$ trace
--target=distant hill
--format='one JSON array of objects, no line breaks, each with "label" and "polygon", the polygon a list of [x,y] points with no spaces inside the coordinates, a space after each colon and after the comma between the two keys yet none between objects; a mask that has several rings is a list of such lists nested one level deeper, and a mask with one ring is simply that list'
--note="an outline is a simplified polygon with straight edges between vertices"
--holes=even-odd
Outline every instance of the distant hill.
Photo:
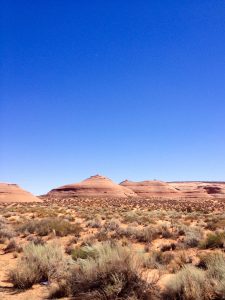
[{"label": "distant hill", "polygon": [[124,187],[128,188],[134,191],[138,196],[143,197],[156,197],[173,198],[177,198],[182,196],[182,193],[177,190],[177,189],[165,182],[156,180],[136,182],[126,180],[120,183],[120,185]]},{"label": "distant hill", "polygon": [[54,189],[48,192],[46,196],[50,197],[63,198],[84,196],[93,197],[118,197],[124,198],[131,197],[154,198],[176,199],[193,198],[203,198],[207,199],[216,198],[225,198],[225,182],[219,182],[213,181],[209,182],[205,181],[187,181],[167,182],[156,180],[148,180],[139,182],[135,182],[127,180],[124,181],[119,184],[115,183],[110,179],[104,176],[99,175],[95,175],[78,183],[68,184]]},{"label": "distant hill", "polygon": [[179,181],[167,182],[156,180],[149,180],[137,182],[126,180],[118,184],[114,182],[110,179],[104,176],[98,175],[94,175],[78,183],[69,184],[59,187],[53,189],[41,197],[37,197],[24,190],[16,184],[4,183],[0,183],[0,203],[7,202],[40,202],[47,197],[51,198],[52,197],[60,199],[74,197],[96,197],[127,198],[131,197],[142,198],[182,199],[204,199],[221,198],[225,199],[225,182],[211,181]]},{"label": "distant hill", "polygon": [[127,198],[128,197],[136,197],[137,195],[131,189],[127,188],[115,183],[110,179],[104,176],[99,175],[95,175],[90,177],[91,178],[86,179],[79,183],[70,184],[59,187],[52,190],[46,196],[53,196],[63,198],[63,197],[84,196],[88,196],[115,197]]},{"label": "distant hill", "polygon": [[26,191],[21,188],[16,184],[2,183],[0,183],[0,203],[9,202],[43,202],[39,198]]}]

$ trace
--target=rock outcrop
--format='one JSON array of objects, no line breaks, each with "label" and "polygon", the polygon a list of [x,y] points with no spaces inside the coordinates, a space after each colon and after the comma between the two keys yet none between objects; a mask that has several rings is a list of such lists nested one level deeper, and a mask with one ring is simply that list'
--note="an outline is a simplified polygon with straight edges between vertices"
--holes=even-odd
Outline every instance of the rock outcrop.
[{"label": "rock outcrop", "polygon": [[119,184],[132,190],[140,197],[147,197],[151,198],[155,197],[171,199],[180,199],[189,198],[198,199],[225,198],[225,182],[208,182],[200,181],[196,182],[194,181],[190,182],[186,181],[178,182],[166,182],[154,180],[150,181],[133,182],[126,180]]},{"label": "rock outcrop", "polygon": [[183,197],[188,198],[225,198],[225,182],[219,182],[193,181],[188,181],[184,182],[168,182],[169,185],[179,191],[179,192],[183,194]]},{"label": "rock outcrop", "polygon": [[7,202],[5,203],[12,202],[21,202],[19,203],[26,202],[43,202],[39,198],[26,191],[21,188],[16,184],[0,183],[0,203],[2,203]]},{"label": "rock outcrop", "polygon": [[140,197],[151,198],[155,197],[166,198],[178,198],[182,196],[181,192],[179,191],[174,187],[165,182],[156,180],[136,182],[126,180],[120,183],[120,185],[124,187],[128,188],[132,190]]},{"label": "rock outcrop", "polygon": [[95,175],[79,183],[70,184],[59,187],[52,190],[45,196],[58,198],[60,199],[64,198],[83,197],[103,197],[120,198],[135,197],[150,198],[173,199],[200,199],[225,198],[225,182],[203,182],[205,181],[191,182],[166,182],[155,180],[148,180],[139,182],[135,182],[126,180],[118,184],[114,183],[113,181],[106,177],[98,175]]},{"label": "rock outcrop", "polygon": [[49,192],[47,196],[60,198],[64,198],[80,196],[86,196],[95,197],[93,196],[102,197],[115,197],[121,198],[134,197],[138,196],[132,190],[126,187],[119,185],[115,183],[110,179],[106,177],[99,175],[95,175],[81,182],[62,186],[54,189]]}]

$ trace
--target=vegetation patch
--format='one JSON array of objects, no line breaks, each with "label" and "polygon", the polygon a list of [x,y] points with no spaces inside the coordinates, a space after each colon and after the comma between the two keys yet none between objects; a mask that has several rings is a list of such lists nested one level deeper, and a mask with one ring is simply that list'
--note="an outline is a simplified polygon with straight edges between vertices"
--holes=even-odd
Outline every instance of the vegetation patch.
[{"label": "vegetation patch", "polygon": [[71,255],[74,260],[80,259],[95,258],[97,257],[98,253],[95,248],[94,248],[90,246],[85,246],[83,247],[76,247],[76,248],[72,250]]},{"label": "vegetation patch", "polygon": [[28,222],[24,224],[18,228],[18,231],[24,233],[35,233],[40,236],[45,236],[51,233],[53,233],[57,236],[65,236],[71,234],[78,236],[79,236],[80,233],[82,229],[80,225],[78,224],[73,224],[66,220],[65,220],[58,218],[44,218],[46,219],[38,220],[33,220]]},{"label": "vegetation patch", "polygon": [[139,273],[143,263],[143,260],[139,257],[133,255],[131,251],[127,247],[123,247],[118,244],[114,244],[108,242],[96,245],[93,249],[99,254],[94,257],[89,257],[85,259],[78,260],[66,277],[66,281],[58,282],[58,289],[54,291],[51,296],[54,298],[55,294],[59,293],[68,296],[74,296],[79,297],[76,299],[147,299],[147,296],[157,292],[156,286],[150,285],[143,281]]},{"label": "vegetation patch", "polygon": [[225,238],[225,233],[223,232],[215,232],[217,233],[212,233],[208,234],[206,238],[201,242],[200,243],[199,247],[203,249],[224,248]]},{"label": "vegetation patch", "polygon": [[33,284],[51,280],[52,279],[61,277],[68,269],[69,264],[69,260],[65,258],[62,251],[60,247],[55,244],[43,245],[36,245],[30,242],[24,249],[23,256],[19,260],[17,265],[15,269],[9,271],[9,282],[13,283],[14,287],[21,289],[30,288]]}]

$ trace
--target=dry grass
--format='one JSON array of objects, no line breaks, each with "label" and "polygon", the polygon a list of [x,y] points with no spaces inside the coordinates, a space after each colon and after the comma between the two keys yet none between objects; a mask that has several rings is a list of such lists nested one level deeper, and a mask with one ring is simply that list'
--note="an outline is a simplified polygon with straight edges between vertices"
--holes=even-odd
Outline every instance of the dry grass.
[{"label": "dry grass", "polygon": [[10,239],[16,236],[16,233],[7,222],[5,218],[3,217],[1,217],[0,220],[0,240],[4,241],[6,239]]},{"label": "dry grass", "polygon": [[[134,255],[128,248],[120,246],[119,244],[112,244],[107,242],[105,243],[96,245],[91,249],[97,254],[93,257],[88,256],[84,259],[78,259],[76,263],[72,268],[66,279],[58,283],[58,290],[54,289],[54,293],[69,296],[81,297],[79,299],[147,299],[146,297],[154,294],[153,287],[149,285],[141,279],[141,274],[139,273],[143,264],[143,258]],[[56,296],[52,293],[52,297]]]},{"label": "dry grass", "polygon": [[225,299],[225,259],[223,253],[215,253],[208,256],[207,255],[204,259],[205,268],[203,269],[198,268],[191,265],[184,265],[182,269],[174,275],[167,281],[163,295],[164,298],[167,299],[200,300],[214,300]]},{"label": "dry grass", "polygon": [[3,250],[5,254],[7,253],[14,252],[18,252],[18,253],[22,252],[22,247],[18,245],[16,241],[13,239],[11,239],[7,245]]},{"label": "dry grass", "polygon": [[216,233],[211,233],[207,235],[207,237],[199,244],[200,248],[205,249],[223,248],[225,247],[225,232],[214,232]]},{"label": "dry grass", "polygon": [[79,236],[80,233],[82,229],[79,224],[71,224],[69,221],[58,218],[44,218],[46,219],[38,220],[33,220],[28,222],[24,224],[18,228],[18,231],[22,233],[35,233],[40,236],[45,236],[51,233],[53,233],[57,236],[65,236],[71,234],[78,236]]},{"label": "dry grass", "polygon": [[74,248],[71,252],[71,255],[74,260],[81,259],[86,259],[90,257],[93,258],[97,257],[98,253],[95,248],[94,248],[90,246],[84,246],[82,247],[78,247]]},{"label": "dry grass", "polygon": [[30,243],[24,248],[23,255],[19,260],[17,264],[16,268],[9,271],[9,280],[15,287],[20,289],[29,288],[35,283],[39,283],[44,281],[48,281],[56,277],[59,278],[67,269],[69,264],[69,260],[65,258],[62,251],[60,247],[55,244],[43,245],[37,245]]},{"label": "dry grass", "polygon": [[205,272],[191,265],[187,265],[182,268],[179,272],[174,275],[172,275],[171,279],[167,281],[165,288],[164,294],[163,295],[164,299],[172,299],[177,300],[175,299],[192,300],[206,300],[210,299],[209,297],[211,290],[208,291],[208,287],[206,284],[206,279]]}]

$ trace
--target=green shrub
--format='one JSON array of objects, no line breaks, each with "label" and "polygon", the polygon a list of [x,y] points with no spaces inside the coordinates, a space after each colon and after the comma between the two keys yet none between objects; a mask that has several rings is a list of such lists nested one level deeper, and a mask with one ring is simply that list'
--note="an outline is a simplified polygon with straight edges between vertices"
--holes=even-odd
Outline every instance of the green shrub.
[{"label": "green shrub", "polygon": [[14,287],[21,289],[30,288],[33,284],[38,283],[43,281],[47,281],[51,279],[59,276],[66,271],[69,264],[69,260],[64,259],[63,253],[61,249],[58,245],[54,244],[46,245],[36,245],[30,242],[24,249],[23,255],[20,259],[15,269],[9,271],[9,282],[13,283]]},{"label": "green shrub", "polygon": [[61,295],[71,296],[75,296],[79,299],[147,299],[147,294],[151,295],[151,293],[157,293],[157,289],[153,290],[147,283],[142,280],[140,274],[138,273],[143,265],[143,258],[136,256],[127,247],[123,247],[117,244],[112,244],[108,242],[102,244],[98,244],[92,248],[97,252],[97,256],[84,259],[77,260],[71,271],[64,280],[58,283],[58,289],[50,295],[53,297],[58,293]]},{"label": "green shrub", "polygon": [[102,218],[100,216],[96,216],[94,219],[90,220],[87,222],[87,226],[93,228],[100,228],[102,225]]},{"label": "green shrub", "polygon": [[148,226],[140,229],[133,226],[129,226],[126,228],[119,228],[117,231],[117,235],[121,237],[123,237],[123,236],[135,239],[140,242],[144,242],[149,243],[156,238],[157,238],[158,234],[159,234],[156,228],[152,226]]},{"label": "green shrub", "polygon": [[87,246],[83,246],[85,247],[76,247],[76,248],[72,250],[71,255],[74,261],[75,260],[76,260],[80,258],[81,259],[86,259],[90,257],[95,258],[97,256],[97,252],[93,247]]},{"label": "green shrub", "polygon": [[210,299],[225,299],[225,258],[223,253],[219,252],[213,252],[215,253],[210,253],[204,254],[200,256],[200,266],[205,269],[205,272],[208,284],[209,285],[213,287],[213,291]]},{"label": "green shrub", "polygon": [[185,265],[180,271],[173,275],[169,278],[165,285],[165,289],[163,294],[164,298],[169,300],[171,299],[175,300],[179,299],[186,300],[219,300],[225,299],[225,261],[224,254],[219,252],[214,253],[201,255],[200,260],[201,260],[199,266],[204,269],[197,268],[191,265]]},{"label": "green shrub", "polygon": [[224,254],[223,254],[219,252],[215,252],[217,253],[212,253],[205,256],[205,262],[207,270],[207,276],[212,278],[218,281],[225,280],[225,261]]},{"label": "green shrub", "polygon": [[45,243],[45,242],[41,237],[37,236],[29,236],[27,239],[27,241],[31,242],[36,245],[44,245]]},{"label": "green shrub", "polygon": [[136,212],[132,211],[128,212],[124,215],[123,221],[126,223],[130,223],[137,222],[139,218],[139,217]]},{"label": "green shrub", "polygon": [[106,229],[104,228],[101,229],[101,230],[96,233],[94,237],[100,242],[106,241],[109,240],[108,233]]},{"label": "green shrub", "polygon": [[4,253],[17,252],[22,252],[22,247],[18,245],[14,239],[11,239],[7,245],[3,250],[4,250]]},{"label": "green shrub", "polygon": [[144,267],[151,269],[163,269],[165,265],[169,264],[172,259],[174,258],[174,254],[170,253],[171,252],[164,253],[160,251],[153,251],[149,253],[149,255],[145,257]]},{"label": "green shrub", "polygon": [[18,230],[19,232],[30,233],[35,233],[40,236],[45,236],[51,233],[53,233],[57,236],[65,236],[70,234],[79,235],[82,229],[80,225],[78,224],[72,224],[68,221],[58,218],[45,218],[47,219],[37,220],[38,221],[33,220],[26,223],[19,227]]},{"label": "green shrub", "polygon": [[9,226],[11,225],[8,225],[6,219],[2,217],[0,219],[0,239],[4,240],[5,239],[10,239],[16,236],[16,232]]},{"label": "green shrub", "polygon": [[112,218],[109,222],[105,223],[104,227],[108,230],[114,231],[115,230],[119,228],[120,224],[119,220],[113,218],[113,220]]},{"label": "green shrub", "polygon": [[225,261],[224,254],[220,253],[213,253],[205,257],[205,259],[207,270],[207,276],[212,284],[213,286],[214,292],[217,299],[225,299]]},{"label": "green shrub", "polygon": [[186,247],[196,247],[200,244],[199,243],[203,236],[203,233],[201,229],[197,227],[191,226],[193,227],[189,226],[188,228],[188,225],[185,231],[184,230],[185,234],[184,243]]},{"label": "green shrub", "polygon": [[203,249],[206,249],[223,248],[225,241],[225,233],[223,232],[218,232],[216,233],[212,233],[208,234],[206,238],[201,243],[200,241],[199,247]]},{"label": "green shrub", "polygon": [[163,298],[167,300],[172,299],[177,300],[175,299],[188,300],[206,300],[213,299],[209,297],[211,293],[211,288],[206,279],[205,271],[199,269],[191,265],[186,265],[178,272],[170,277],[165,284],[165,288],[163,294]]},{"label": "green shrub", "polygon": [[0,239],[10,239],[16,236],[16,234],[14,230],[12,230],[9,226],[5,226],[1,228],[0,229]]}]

